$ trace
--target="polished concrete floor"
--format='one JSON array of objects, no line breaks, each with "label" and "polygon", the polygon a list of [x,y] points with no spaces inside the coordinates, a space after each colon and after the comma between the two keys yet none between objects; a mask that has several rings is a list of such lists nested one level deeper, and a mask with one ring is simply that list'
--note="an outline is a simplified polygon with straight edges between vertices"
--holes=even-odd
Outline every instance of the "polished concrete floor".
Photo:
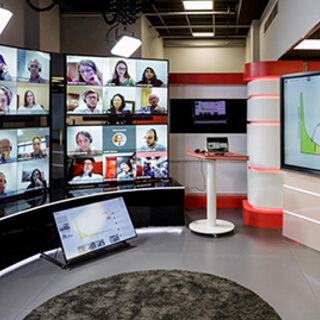
[{"label": "polished concrete floor", "polygon": [[[68,270],[63,270],[51,263],[43,259],[37,259],[13,271],[2,275],[0,279],[0,320],[22,319],[33,309],[47,300],[67,290],[87,282],[119,273],[141,270],[158,269],[179,269],[204,272],[230,279],[252,290],[273,306],[283,320],[320,320],[320,253],[282,237],[280,230],[260,229],[244,225],[241,214],[241,210],[229,210],[225,209],[219,211],[220,218],[226,219],[236,224],[236,230],[232,235],[216,238],[204,236],[193,233],[186,227],[150,228],[137,230],[138,237],[130,241],[131,248],[109,254],[74,267]],[[205,215],[203,210],[186,211],[188,221]]]}]

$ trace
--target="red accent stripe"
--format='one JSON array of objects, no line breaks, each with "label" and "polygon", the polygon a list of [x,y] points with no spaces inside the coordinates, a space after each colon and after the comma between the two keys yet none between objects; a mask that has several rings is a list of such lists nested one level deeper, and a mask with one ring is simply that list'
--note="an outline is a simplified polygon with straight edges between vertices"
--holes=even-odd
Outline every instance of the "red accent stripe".
[{"label": "red accent stripe", "polygon": [[[247,196],[242,194],[237,195],[233,195],[229,194],[231,195],[217,195],[217,208],[221,208],[225,209],[230,208],[242,208],[242,201],[247,198]],[[206,195],[202,194],[186,194],[185,199],[185,207],[188,208],[206,208]]]},{"label": "red accent stripe", "polygon": [[243,80],[243,73],[169,73],[169,83],[172,84],[243,84],[247,83]]},{"label": "red accent stripe", "polygon": [[166,116],[162,115],[157,115],[159,116],[153,115],[153,119],[151,120],[133,120],[132,123],[135,124],[165,124],[167,123],[166,118]]},{"label": "red accent stripe", "polygon": [[281,169],[273,168],[260,168],[249,166],[247,166],[248,170],[263,172],[268,172],[273,173],[275,172],[278,173],[283,171]]},{"label": "red accent stripe", "polygon": [[303,63],[302,59],[297,61],[264,61],[249,63],[245,64],[245,68],[244,77],[245,81],[249,81],[258,77],[273,76],[279,76],[285,74],[292,73],[303,72]]},{"label": "red accent stripe", "polygon": [[253,125],[269,125],[278,126],[280,125],[280,121],[251,121],[250,124]]},{"label": "red accent stripe", "polygon": [[283,223],[282,220],[283,212],[281,208],[277,209],[271,208],[258,208],[251,205],[247,200],[243,200],[243,218],[246,224],[258,227],[265,228],[278,228],[276,229],[282,228]]},{"label": "red accent stripe", "polygon": [[312,61],[314,62],[307,62],[306,65],[306,70],[309,71],[313,71],[320,70],[320,62]]},{"label": "red accent stripe", "polygon": [[278,99],[280,98],[280,94],[273,94],[267,95],[269,94],[265,94],[261,95],[251,95],[247,97],[250,99]]}]

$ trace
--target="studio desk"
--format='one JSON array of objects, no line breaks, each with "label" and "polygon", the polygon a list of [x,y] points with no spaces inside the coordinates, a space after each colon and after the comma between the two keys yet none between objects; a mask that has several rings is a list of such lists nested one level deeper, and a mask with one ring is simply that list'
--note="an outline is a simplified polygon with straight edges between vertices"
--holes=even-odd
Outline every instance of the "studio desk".
[{"label": "studio desk", "polygon": [[135,228],[141,227],[158,226],[179,226],[184,225],[184,187],[175,181],[171,179],[169,181],[149,182],[145,183],[122,185],[114,187],[65,190],[66,189],[51,190],[51,193],[44,193],[36,197],[4,203],[0,203],[0,270],[9,266],[21,260],[39,253],[60,247],[60,240],[54,223],[53,212],[114,198],[119,197],[123,197],[128,209],[132,221]]}]

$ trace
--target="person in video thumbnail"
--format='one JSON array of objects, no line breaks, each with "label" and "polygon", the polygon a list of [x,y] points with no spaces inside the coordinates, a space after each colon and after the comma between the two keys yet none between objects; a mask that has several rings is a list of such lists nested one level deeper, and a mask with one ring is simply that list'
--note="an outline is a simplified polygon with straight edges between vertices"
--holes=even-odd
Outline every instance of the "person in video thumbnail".
[{"label": "person in video thumbnail", "polygon": [[40,63],[37,59],[34,59],[30,61],[28,65],[28,69],[30,73],[30,75],[29,82],[36,83],[48,83],[48,80],[44,79],[40,76],[40,73],[42,69],[42,67]]},{"label": "person in video thumbnail", "polygon": [[44,114],[45,112],[43,108],[40,104],[36,103],[34,94],[31,90],[27,90],[24,95],[24,101],[23,105],[20,106],[17,112],[19,114],[33,114],[31,113],[40,114]]},{"label": "person in video thumbnail", "polygon": [[40,170],[38,169],[34,169],[32,172],[30,179],[30,183],[27,187],[27,189],[43,189],[47,188],[47,183]]},{"label": "person in video thumbnail", "polygon": [[0,140],[0,152],[1,156],[0,160],[0,164],[9,163],[14,162],[15,160],[11,158],[10,154],[12,149],[12,145],[10,141],[8,141],[10,140],[5,138],[5,139]]},{"label": "person in video thumbnail", "polygon": [[152,128],[147,131],[146,132],[144,137],[145,141],[145,145],[138,149],[140,150],[137,151],[153,151],[151,152],[160,151],[165,151],[167,150],[166,147],[158,143],[158,137],[157,133],[155,129]]},{"label": "person in video thumbnail", "polygon": [[41,150],[41,139],[39,136],[35,136],[34,138],[33,136],[32,142],[33,152],[29,153],[28,156],[29,158],[34,159],[40,159],[47,158],[48,156],[45,152]]},{"label": "person in video thumbnail", "polygon": [[102,153],[98,150],[93,146],[90,145],[93,141],[93,139],[90,133],[86,131],[81,131],[77,133],[76,138],[77,147],[70,152],[75,153],[80,153],[93,154],[97,154]]},{"label": "person in video thumbnail", "polygon": [[128,67],[125,61],[121,60],[119,60],[116,64],[112,78],[106,83],[109,84],[113,84],[117,86],[134,86],[135,84],[128,72]]},{"label": "person in video thumbnail", "polygon": [[150,85],[154,87],[163,87],[163,82],[157,78],[156,74],[153,68],[149,67],[147,67],[144,71],[142,76],[142,80],[136,83],[136,85]]},{"label": "person in video thumbnail", "polygon": [[78,65],[79,78],[79,82],[84,82],[89,85],[102,85],[103,83],[102,74],[98,69],[96,65],[92,60],[86,60],[81,60]]},{"label": "person in video thumbnail", "polygon": [[74,113],[96,114],[100,114],[100,112],[97,107],[98,106],[99,98],[99,94],[93,89],[89,89],[84,92],[82,96],[83,96],[83,101],[85,102],[86,106],[86,108],[85,109],[79,108],[74,109]]},{"label": "person in video thumbnail", "polygon": [[102,175],[98,174],[92,173],[94,160],[93,158],[85,158],[82,163],[82,172],[80,175],[73,177],[71,181],[70,182],[71,184],[81,182],[85,182],[83,183],[90,182],[101,182],[103,179]]},{"label": "person in video thumbnail", "polygon": [[118,181],[122,181],[133,180],[134,178],[135,173],[132,167],[130,162],[122,162],[120,165],[121,172],[122,173],[118,174],[117,179]]},{"label": "person in video thumbnail", "polygon": [[2,55],[0,53],[0,80],[5,81],[11,81],[12,79],[11,75],[9,74],[8,67]]},{"label": "person in video thumbnail", "polygon": [[113,96],[110,102],[110,108],[107,112],[111,114],[123,114],[130,113],[130,111],[128,110],[124,110],[124,109],[126,106],[125,99],[122,95],[118,93]]},{"label": "person in video thumbnail", "polygon": [[0,198],[3,198],[14,194],[14,191],[9,190],[5,190],[7,181],[6,178],[5,174],[2,172],[0,172]]},{"label": "person in video thumbnail", "polygon": [[167,109],[164,107],[160,106],[159,101],[159,97],[155,94],[150,94],[148,98],[150,105],[142,107],[135,112],[138,113],[143,114],[141,113],[150,114],[163,114],[167,113]]},{"label": "person in video thumbnail", "polygon": [[5,114],[10,112],[9,109],[10,104],[12,99],[12,94],[11,90],[7,87],[3,85],[0,85],[0,114]]}]

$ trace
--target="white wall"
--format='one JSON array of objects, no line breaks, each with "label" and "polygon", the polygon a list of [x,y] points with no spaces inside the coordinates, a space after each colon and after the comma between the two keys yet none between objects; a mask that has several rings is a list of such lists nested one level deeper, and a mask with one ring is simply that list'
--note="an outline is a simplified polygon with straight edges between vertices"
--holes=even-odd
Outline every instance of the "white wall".
[{"label": "white wall", "polygon": [[[68,15],[64,14],[61,18],[61,51],[65,53],[76,54],[111,56],[110,50],[115,40],[115,29],[112,30],[109,35],[109,42],[106,41],[107,30],[110,28],[104,20],[102,15]],[[134,32],[134,35],[139,38],[141,37],[141,20],[139,19],[135,24],[128,27],[126,34]],[[141,57],[141,49],[138,49],[131,57]],[[121,25],[118,29],[118,35],[123,34],[123,28]]]},{"label": "white wall", "polygon": [[298,41],[308,33],[320,20],[320,0],[278,0],[278,14],[265,34],[263,30],[265,21],[273,7],[275,0],[270,0],[270,1],[261,19],[260,36],[260,55],[261,61],[277,60]]},{"label": "white wall", "polygon": [[[200,160],[195,159],[185,154],[187,150],[206,149],[206,137],[211,136],[228,136],[230,151],[242,154],[247,154],[246,134],[226,134],[205,133],[201,134],[169,134],[169,152],[170,156],[169,163],[170,176],[175,179],[180,183],[186,186],[186,193],[190,193],[205,194],[205,188],[204,183],[206,175],[206,166],[202,164]],[[209,99],[221,99],[225,98],[230,99],[247,99],[247,90],[246,85],[182,85],[176,84],[170,86],[170,99],[194,99],[198,98]],[[247,177],[246,162],[217,161],[217,193],[222,194],[247,194]]]},{"label": "white wall", "polygon": [[234,73],[239,72],[243,72],[243,68],[245,61],[245,47],[216,47],[218,48],[210,47],[202,47],[198,48],[190,47],[165,47],[165,58],[169,60],[169,72],[176,73],[220,73],[229,72]]},{"label": "white wall", "polygon": [[147,18],[143,16],[141,18],[141,38],[143,42],[142,44],[141,51],[141,58],[143,58],[164,59],[164,52],[163,39],[159,37],[159,33],[153,28],[148,28],[151,24]]}]

